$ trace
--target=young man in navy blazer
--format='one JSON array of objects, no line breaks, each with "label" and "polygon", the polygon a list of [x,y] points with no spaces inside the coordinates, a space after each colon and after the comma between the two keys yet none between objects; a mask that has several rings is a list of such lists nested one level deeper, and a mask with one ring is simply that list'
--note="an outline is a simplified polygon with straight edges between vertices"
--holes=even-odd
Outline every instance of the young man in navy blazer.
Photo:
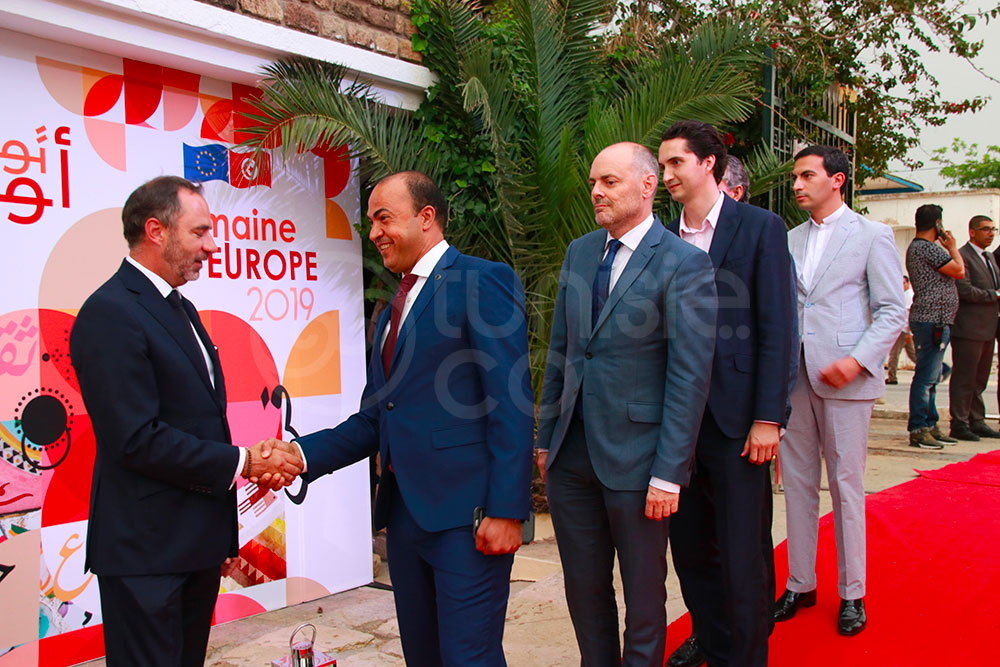
[{"label": "young man in navy blazer", "polygon": [[[462,254],[443,240],[448,205],[439,188],[422,172],[400,172],[378,182],[369,199],[370,236],[390,271],[403,274],[399,291],[378,322],[360,411],[338,426],[296,439],[306,458],[305,478],[312,480],[380,452],[383,472],[375,505],[375,528],[387,527],[387,547],[404,658],[408,664],[424,666],[505,666],[502,639],[513,555],[521,543],[521,523],[530,513],[534,407],[528,364],[526,318],[522,285],[511,267]],[[484,508],[485,515],[474,537],[472,527],[475,508]]]},{"label": "young man in navy blazer", "polygon": [[778,448],[780,429],[787,421],[789,369],[794,333],[794,306],[786,227],[781,217],[762,209],[735,201],[720,190],[728,155],[716,128],[701,122],[682,120],[666,130],[658,153],[664,182],[672,198],[684,205],[681,216],[667,225],[669,230],[710,255],[720,299],[708,404],[701,423],[691,484],[681,492],[680,508],[672,523],[671,540],[673,559],[698,640],[710,665],[766,665],[774,595],[773,554],[771,543],[772,504],[769,465]]}]

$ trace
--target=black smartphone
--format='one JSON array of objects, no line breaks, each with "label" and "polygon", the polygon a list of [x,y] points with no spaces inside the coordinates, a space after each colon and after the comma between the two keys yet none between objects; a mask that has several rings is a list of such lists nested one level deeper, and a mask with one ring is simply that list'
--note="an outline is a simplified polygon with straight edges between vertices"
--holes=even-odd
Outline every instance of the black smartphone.
[{"label": "black smartphone", "polygon": [[[534,540],[535,524],[535,513],[531,511],[528,519],[521,522],[522,528],[522,544],[529,544]],[[474,509],[473,522],[473,536],[475,536],[482,521],[486,516],[486,508],[479,506]]]},{"label": "black smartphone", "polygon": [[946,238],[945,234],[945,230],[943,226],[942,221],[938,220],[935,224],[936,231],[938,239],[942,239]]}]

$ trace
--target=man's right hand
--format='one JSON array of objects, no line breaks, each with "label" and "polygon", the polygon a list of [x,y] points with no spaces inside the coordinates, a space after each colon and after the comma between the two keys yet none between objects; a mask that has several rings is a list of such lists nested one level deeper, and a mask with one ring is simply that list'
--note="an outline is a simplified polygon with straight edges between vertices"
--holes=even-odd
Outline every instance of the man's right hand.
[{"label": "man's right hand", "polygon": [[274,490],[290,485],[303,470],[304,464],[297,445],[272,438],[261,441],[249,449],[252,457],[250,471],[248,478],[260,486]]},{"label": "man's right hand", "polygon": [[945,230],[943,236],[939,235],[938,240],[944,248],[951,252],[957,249],[957,243],[953,235],[950,231]]},{"label": "man's right hand", "polygon": [[546,480],[546,467],[548,451],[546,450],[538,450],[536,458],[536,464],[539,470],[540,478],[544,484]]}]

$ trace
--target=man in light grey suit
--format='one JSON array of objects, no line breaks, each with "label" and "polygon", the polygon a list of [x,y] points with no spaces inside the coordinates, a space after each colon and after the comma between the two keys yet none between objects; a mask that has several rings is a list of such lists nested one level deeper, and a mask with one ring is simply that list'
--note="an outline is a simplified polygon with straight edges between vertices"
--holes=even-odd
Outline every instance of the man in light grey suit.
[{"label": "man in light grey suit", "polygon": [[[666,632],[665,599],[666,554],[669,516],[677,510],[680,487],[690,480],[696,440],[707,398],[714,351],[717,301],[713,267],[707,254],[666,231],[652,211],[659,170],[655,156],[639,144],[621,143],[605,148],[593,161],[590,178],[596,221],[603,227],[570,243],[561,270],[540,407],[538,431],[538,465],[546,481],[552,518],[564,572],[566,594],[583,665],[663,666]],[[627,605],[623,652],[620,641],[612,576],[617,551]]]},{"label": "man in light grey suit", "polygon": [[901,264],[890,227],[864,219],[845,205],[843,198],[852,166],[842,151],[828,146],[809,146],[795,156],[793,192],[800,207],[810,213],[810,219],[788,233],[789,247],[798,269],[798,307],[802,347],[798,381],[791,395],[791,414],[781,449],[787,512],[789,576],[785,591],[776,604],[775,621],[791,619],[799,608],[816,604],[816,559],[822,453],[826,461],[829,486],[833,502],[838,564],[838,589],[841,600],[838,618],[838,632],[851,636],[863,630],[867,621],[863,602],[866,574],[864,473],[869,423],[875,399],[884,393],[883,361],[906,322]]}]

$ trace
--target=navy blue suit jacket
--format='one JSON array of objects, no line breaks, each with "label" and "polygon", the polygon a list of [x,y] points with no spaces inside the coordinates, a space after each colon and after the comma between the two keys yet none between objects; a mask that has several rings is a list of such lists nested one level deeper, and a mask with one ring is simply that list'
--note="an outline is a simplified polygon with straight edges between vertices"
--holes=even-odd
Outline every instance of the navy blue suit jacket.
[{"label": "navy blue suit jacket", "polygon": [[526,318],[522,285],[511,267],[462,254],[450,246],[426,281],[401,327],[389,377],[385,377],[379,343],[388,324],[390,308],[378,320],[360,411],[336,427],[298,438],[307,462],[310,480],[380,452],[384,472],[375,506],[375,528],[386,526],[394,484],[421,529],[436,532],[471,524],[475,507],[484,506],[488,516],[527,519],[530,509],[534,408],[528,361]]},{"label": "navy blue suit jacket", "polygon": [[71,357],[96,437],[96,451],[87,542],[87,565],[95,574],[117,576],[179,573],[215,567],[238,552],[236,493],[230,488],[239,458],[228,428],[224,382],[218,354],[189,301],[187,311],[215,365],[214,389],[203,356],[173,310],[149,279],[125,260],[117,273],[86,300],[77,317],[70,338]]},{"label": "navy blue suit jacket", "polygon": [[[744,439],[755,419],[787,425],[790,363],[793,354],[797,354],[797,337],[793,328],[796,315],[791,278],[791,259],[788,251],[786,226],[780,217],[764,209],[737,202],[726,195],[709,252],[714,267],[718,299],[717,332],[708,407],[720,429],[728,438]],[[667,225],[671,232],[679,235],[679,218]]]}]

